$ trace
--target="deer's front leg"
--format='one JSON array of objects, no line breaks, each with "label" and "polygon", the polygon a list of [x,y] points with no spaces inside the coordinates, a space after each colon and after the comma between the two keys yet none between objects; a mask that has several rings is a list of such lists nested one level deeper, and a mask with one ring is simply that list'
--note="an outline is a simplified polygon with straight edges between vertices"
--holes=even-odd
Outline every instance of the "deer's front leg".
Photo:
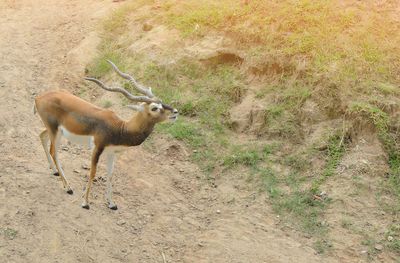
[{"label": "deer's front leg", "polygon": [[114,166],[115,154],[112,152],[111,152],[107,154],[107,174],[106,193],[106,199],[108,207],[113,210],[117,210],[117,204],[116,206],[112,199],[112,182],[113,170]]},{"label": "deer's front leg", "polygon": [[92,156],[90,173],[88,181],[84,194],[84,198],[82,204],[82,208],[89,209],[89,203],[88,199],[90,190],[92,185],[93,180],[96,174],[97,166],[100,156],[102,153],[104,149],[104,147],[100,147],[96,146],[94,149]]}]

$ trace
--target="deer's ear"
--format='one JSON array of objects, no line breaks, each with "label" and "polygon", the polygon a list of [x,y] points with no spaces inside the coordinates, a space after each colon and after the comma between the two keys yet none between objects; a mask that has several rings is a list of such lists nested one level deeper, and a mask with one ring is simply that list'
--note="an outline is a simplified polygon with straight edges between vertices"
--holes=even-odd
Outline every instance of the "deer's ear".
[{"label": "deer's ear", "polygon": [[139,112],[143,112],[144,110],[144,104],[139,104],[141,105],[127,105],[127,107],[131,109]]}]

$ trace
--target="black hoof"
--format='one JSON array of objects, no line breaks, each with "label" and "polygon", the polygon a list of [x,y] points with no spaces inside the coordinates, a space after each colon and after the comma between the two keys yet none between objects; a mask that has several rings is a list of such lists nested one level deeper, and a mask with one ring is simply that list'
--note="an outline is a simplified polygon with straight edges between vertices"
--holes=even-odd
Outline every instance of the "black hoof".
[{"label": "black hoof", "polygon": [[73,195],[73,191],[74,190],[70,189],[66,192],[70,195]]},{"label": "black hoof", "polygon": [[89,210],[89,208],[90,208],[88,204],[84,205],[82,205],[82,208]]},{"label": "black hoof", "polygon": [[59,172],[54,172],[53,175],[55,176],[59,176]]},{"label": "black hoof", "polygon": [[118,209],[117,205],[113,205],[115,206],[111,206],[110,208],[110,206],[108,207],[112,210],[117,210]]}]

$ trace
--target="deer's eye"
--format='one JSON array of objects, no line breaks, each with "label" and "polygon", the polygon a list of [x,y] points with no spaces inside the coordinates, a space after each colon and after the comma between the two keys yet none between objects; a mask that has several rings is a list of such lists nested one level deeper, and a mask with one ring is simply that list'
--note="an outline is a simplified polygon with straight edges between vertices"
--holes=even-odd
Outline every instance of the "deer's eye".
[{"label": "deer's eye", "polygon": [[158,109],[159,108],[155,107],[150,110],[152,111],[157,111]]}]

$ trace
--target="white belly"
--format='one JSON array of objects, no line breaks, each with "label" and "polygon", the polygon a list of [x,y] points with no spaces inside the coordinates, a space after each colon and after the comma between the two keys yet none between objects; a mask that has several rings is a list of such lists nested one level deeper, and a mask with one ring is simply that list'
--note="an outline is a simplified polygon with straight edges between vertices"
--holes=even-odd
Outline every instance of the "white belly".
[{"label": "white belly", "polygon": [[127,148],[128,150],[128,146],[124,146],[110,145],[105,148],[105,153],[109,153],[112,154],[121,152],[126,150]]},{"label": "white belly", "polygon": [[[94,140],[93,136],[78,135],[71,132],[67,130],[64,126],[60,126],[61,135],[71,142],[86,146],[90,149],[92,149],[94,145]],[[120,152],[125,150],[129,147],[125,146],[114,145],[110,145],[105,148],[105,153],[110,154],[112,154]]]},{"label": "white belly", "polygon": [[64,126],[60,126],[60,130],[63,137],[64,137],[69,141],[80,144],[86,146],[88,146],[89,149],[92,149],[94,145],[94,140],[93,136],[78,135],[70,132]]}]

